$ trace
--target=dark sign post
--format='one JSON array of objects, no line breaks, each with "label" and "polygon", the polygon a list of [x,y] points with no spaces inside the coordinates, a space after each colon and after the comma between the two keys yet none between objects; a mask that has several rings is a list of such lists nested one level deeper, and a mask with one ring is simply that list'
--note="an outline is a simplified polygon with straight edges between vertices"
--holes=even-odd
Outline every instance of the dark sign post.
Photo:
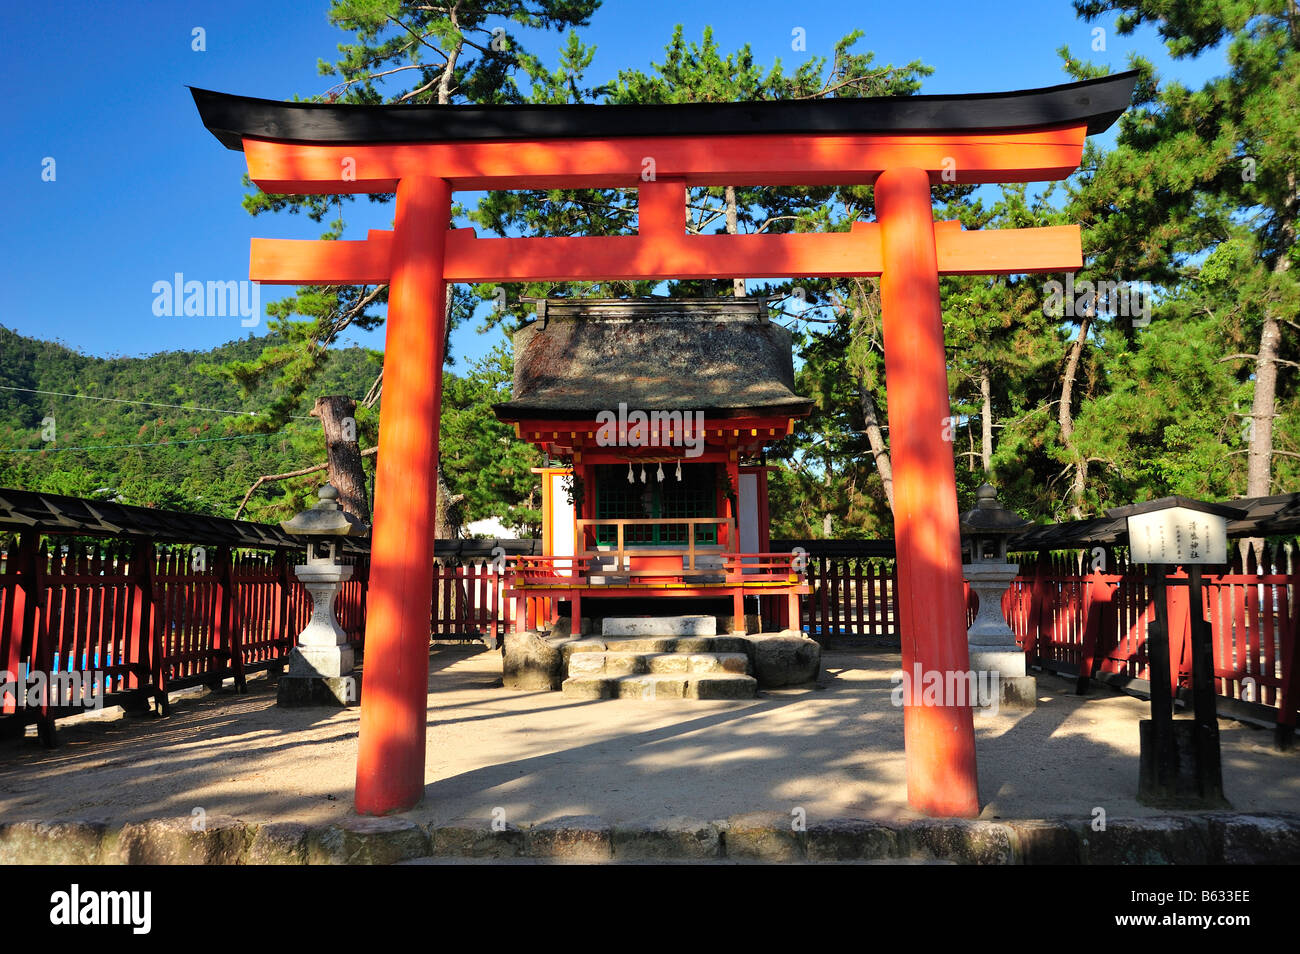
[{"label": "dark sign post", "polygon": [[1198,786],[1204,798],[1215,798],[1226,803],[1222,788],[1221,758],[1214,686],[1214,672],[1211,628],[1203,613],[1201,569],[1200,565],[1190,565],[1188,569],[1190,591],[1193,681],[1192,688]]},{"label": "dark sign post", "polygon": [[[1132,562],[1147,565],[1156,619],[1148,628],[1146,645],[1150,671],[1151,719],[1140,722],[1140,757],[1139,802],[1160,807],[1230,807],[1223,793],[1220,750],[1214,687],[1213,653],[1210,623],[1205,619],[1201,566],[1227,564],[1227,520],[1244,518],[1244,510],[1177,497],[1109,510],[1109,516],[1126,518]],[[1184,566],[1188,572],[1191,648],[1193,720],[1174,720],[1167,586],[1182,584],[1167,577],[1173,566]]]},{"label": "dark sign post", "polygon": [[1173,699],[1170,679],[1171,665],[1169,647],[1167,590],[1166,581],[1168,568],[1165,564],[1148,566],[1148,580],[1155,607],[1155,622],[1148,627],[1146,643],[1150,681],[1151,719],[1140,722],[1141,771],[1138,797],[1155,796],[1155,800],[1172,799],[1175,793],[1179,766],[1178,750],[1175,743],[1172,713]]}]

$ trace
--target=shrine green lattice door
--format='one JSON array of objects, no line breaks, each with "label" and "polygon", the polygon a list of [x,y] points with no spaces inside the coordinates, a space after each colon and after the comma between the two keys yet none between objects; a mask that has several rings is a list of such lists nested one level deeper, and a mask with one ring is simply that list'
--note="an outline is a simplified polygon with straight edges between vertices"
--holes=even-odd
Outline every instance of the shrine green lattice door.
[{"label": "shrine green lattice door", "polygon": [[[717,467],[713,464],[681,464],[681,480],[676,477],[677,465],[675,461],[631,465],[632,483],[628,479],[629,470],[626,465],[598,465],[595,470],[596,519],[689,518],[717,516]],[[688,546],[689,526],[680,524],[652,524],[626,527],[625,544],[629,546]],[[717,541],[717,526],[701,525],[696,528],[696,545],[714,545]],[[599,525],[596,538],[599,545],[617,545],[617,527]],[[657,476],[661,465],[664,479],[660,482]]]}]

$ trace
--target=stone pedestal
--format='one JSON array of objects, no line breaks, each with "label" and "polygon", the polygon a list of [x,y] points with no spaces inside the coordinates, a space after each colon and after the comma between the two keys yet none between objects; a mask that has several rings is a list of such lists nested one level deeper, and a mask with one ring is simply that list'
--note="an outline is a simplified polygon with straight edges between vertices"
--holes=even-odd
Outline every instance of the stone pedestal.
[{"label": "stone pedestal", "polygon": [[339,677],[282,677],[278,684],[277,705],[285,707],[304,707],[325,706],[350,707],[360,703],[361,681],[359,672]]},{"label": "stone pedestal", "polygon": [[542,634],[531,632],[518,633],[508,629],[503,636],[503,686],[508,689],[536,691],[557,691],[561,689],[566,674],[565,669],[566,658],[563,650],[567,637],[549,638]]},{"label": "stone pedestal", "polygon": [[295,566],[295,573],[312,597],[312,614],[290,655],[288,671],[279,681],[277,704],[284,706],[329,705],[349,706],[359,702],[360,682],[353,676],[354,652],[334,614],[334,605],[341,583],[349,579],[354,571],[352,566],[324,563]]},{"label": "stone pedestal", "polygon": [[1002,596],[1020,571],[1017,565],[1003,562],[982,562],[963,565],[964,574],[979,601],[977,615],[968,632],[968,642],[971,670],[999,673],[1000,706],[1021,709],[1034,709],[1037,701],[1036,678],[1027,674],[1025,654],[1019,647],[1001,611]]}]

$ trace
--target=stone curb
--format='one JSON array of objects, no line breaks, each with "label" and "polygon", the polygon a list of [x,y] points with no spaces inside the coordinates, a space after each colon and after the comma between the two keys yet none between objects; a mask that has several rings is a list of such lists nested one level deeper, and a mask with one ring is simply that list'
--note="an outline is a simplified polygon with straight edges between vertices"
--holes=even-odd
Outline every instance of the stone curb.
[{"label": "stone curb", "polygon": [[678,817],[614,826],[595,816],[568,816],[525,827],[476,818],[424,825],[405,817],[371,818],[354,816],[334,825],[314,826],[289,822],[254,823],[227,817],[159,819],[116,825],[97,819],[0,823],[0,864],[389,864],[423,858],[466,859],[548,858],[571,862],[668,861],[806,862],[913,861],[982,865],[1175,864],[1300,864],[1300,814],[1212,813],[1108,820],[1103,830],[1095,830],[1089,819],[875,821],[851,818],[804,821],[778,812],[741,814],[718,822]]}]

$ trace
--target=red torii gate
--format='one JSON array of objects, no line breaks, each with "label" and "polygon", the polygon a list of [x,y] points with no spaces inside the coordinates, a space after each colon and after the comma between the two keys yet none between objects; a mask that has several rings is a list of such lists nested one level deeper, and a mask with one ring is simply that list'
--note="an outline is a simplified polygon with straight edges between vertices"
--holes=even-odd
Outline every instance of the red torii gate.
[{"label": "red torii gate", "polygon": [[[969,669],[953,454],[944,433],[949,411],[938,275],[1076,270],[1083,265],[1078,227],[962,232],[957,222],[933,222],[931,184],[1037,181],[1064,178],[1079,165],[1085,136],[1106,129],[1129,104],[1135,73],[1048,88],[1000,94],[661,106],[350,106],[279,102],[192,90],[204,124],[226,146],[244,151],[251,180],[269,194],[397,193],[394,229],[371,231],[365,241],[252,240],[250,277],[257,282],[291,284],[390,284],[366,637],[366,683],[362,704],[355,802],[359,814],[383,814],[412,808],[423,795],[428,658],[446,283],[735,277],[880,276],[888,401],[896,413],[891,435],[904,671],[964,671]],[[875,184],[876,223],[855,223],[849,233],[690,236],[685,229],[686,187],[711,185],[840,185]],[[638,235],[616,237],[477,238],[472,230],[448,228],[453,190],[627,187],[638,189]],[[969,706],[904,706],[909,801],[915,809],[938,817],[979,814],[972,715]]]}]

